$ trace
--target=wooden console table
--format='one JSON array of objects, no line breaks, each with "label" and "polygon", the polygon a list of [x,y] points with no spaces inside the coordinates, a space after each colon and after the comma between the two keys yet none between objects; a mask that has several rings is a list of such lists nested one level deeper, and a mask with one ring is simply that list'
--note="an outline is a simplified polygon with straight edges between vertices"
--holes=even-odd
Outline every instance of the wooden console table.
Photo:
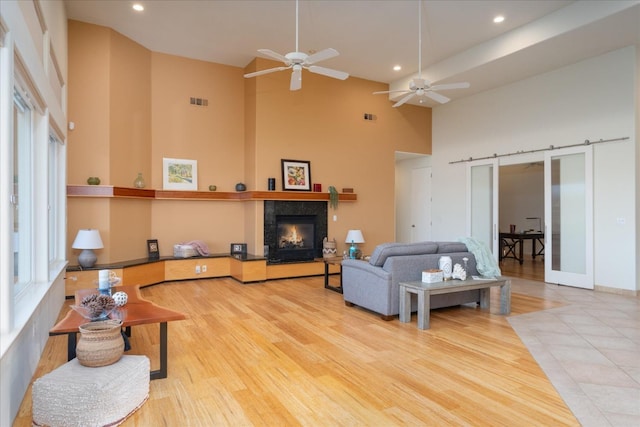
[{"label": "wooden console table", "polygon": [[400,321],[405,323],[410,322],[411,316],[411,294],[416,294],[418,297],[418,329],[429,329],[430,303],[430,296],[433,295],[480,289],[480,305],[482,309],[490,309],[490,288],[496,286],[500,286],[500,314],[509,314],[511,305],[511,285],[510,280],[503,278],[480,280],[475,280],[471,278],[463,281],[457,280],[452,280],[432,283],[420,282],[399,282],[399,315]]},{"label": "wooden console table", "polygon": [[[122,291],[128,294],[128,301],[126,305],[119,308],[113,317],[122,318],[124,327],[128,328],[138,325],[159,323],[160,331],[160,368],[150,372],[150,380],[166,378],[168,373],[167,346],[168,339],[167,322],[187,319],[185,314],[159,306],[152,302],[143,298],[140,293],[139,285],[131,286],[117,286],[112,288],[113,292]],[[77,334],[80,325],[90,322],[74,310],[70,309],[66,316],[49,331],[50,336],[62,335],[66,334],[68,338],[67,348],[69,361],[76,357]],[[97,293],[98,289],[82,289],[75,292],[75,304],[78,305],[85,296]]]}]

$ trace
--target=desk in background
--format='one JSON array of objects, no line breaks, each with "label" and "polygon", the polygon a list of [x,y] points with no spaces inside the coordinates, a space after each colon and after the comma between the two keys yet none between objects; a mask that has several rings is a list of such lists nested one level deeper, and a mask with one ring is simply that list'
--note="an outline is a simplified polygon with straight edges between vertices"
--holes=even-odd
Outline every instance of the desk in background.
[{"label": "desk in background", "polygon": [[504,258],[512,258],[517,260],[522,265],[524,260],[523,256],[523,245],[525,240],[532,240],[532,257],[534,260],[536,256],[544,256],[544,233],[538,232],[531,232],[513,233],[499,232],[499,257],[500,261]]}]

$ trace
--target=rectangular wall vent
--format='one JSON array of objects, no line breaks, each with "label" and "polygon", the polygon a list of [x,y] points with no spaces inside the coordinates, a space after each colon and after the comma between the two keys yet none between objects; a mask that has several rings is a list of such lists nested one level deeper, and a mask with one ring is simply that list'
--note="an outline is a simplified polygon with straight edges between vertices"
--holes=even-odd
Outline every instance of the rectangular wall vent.
[{"label": "rectangular wall vent", "polygon": [[190,99],[190,103],[191,105],[204,106],[208,106],[208,101],[207,99],[191,97]]}]

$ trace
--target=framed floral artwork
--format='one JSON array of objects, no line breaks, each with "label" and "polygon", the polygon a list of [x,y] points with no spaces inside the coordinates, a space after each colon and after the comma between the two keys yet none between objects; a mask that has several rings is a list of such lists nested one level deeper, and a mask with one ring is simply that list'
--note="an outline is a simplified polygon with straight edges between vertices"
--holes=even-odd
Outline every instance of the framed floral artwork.
[{"label": "framed floral artwork", "polygon": [[191,160],[167,158],[163,158],[163,190],[186,190],[195,191],[198,189],[197,178],[197,160]]},{"label": "framed floral artwork", "polygon": [[282,182],[284,191],[311,191],[311,186],[310,163],[309,161],[283,159],[281,160],[282,170]]}]

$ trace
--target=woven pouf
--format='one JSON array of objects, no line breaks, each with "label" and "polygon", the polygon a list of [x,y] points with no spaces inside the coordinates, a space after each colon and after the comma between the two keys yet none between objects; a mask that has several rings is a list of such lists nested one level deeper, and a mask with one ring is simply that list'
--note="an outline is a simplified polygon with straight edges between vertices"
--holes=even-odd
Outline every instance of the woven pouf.
[{"label": "woven pouf", "polygon": [[32,394],[33,407],[32,416],[34,425],[55,427],[62,426],[115,426],[121,423],[144,403],[149,396],[150,362],[146,356],[125,356],[116,363],[101,367],[87,367],[80,364],[76,358],[38,379],[33,383]]}]

